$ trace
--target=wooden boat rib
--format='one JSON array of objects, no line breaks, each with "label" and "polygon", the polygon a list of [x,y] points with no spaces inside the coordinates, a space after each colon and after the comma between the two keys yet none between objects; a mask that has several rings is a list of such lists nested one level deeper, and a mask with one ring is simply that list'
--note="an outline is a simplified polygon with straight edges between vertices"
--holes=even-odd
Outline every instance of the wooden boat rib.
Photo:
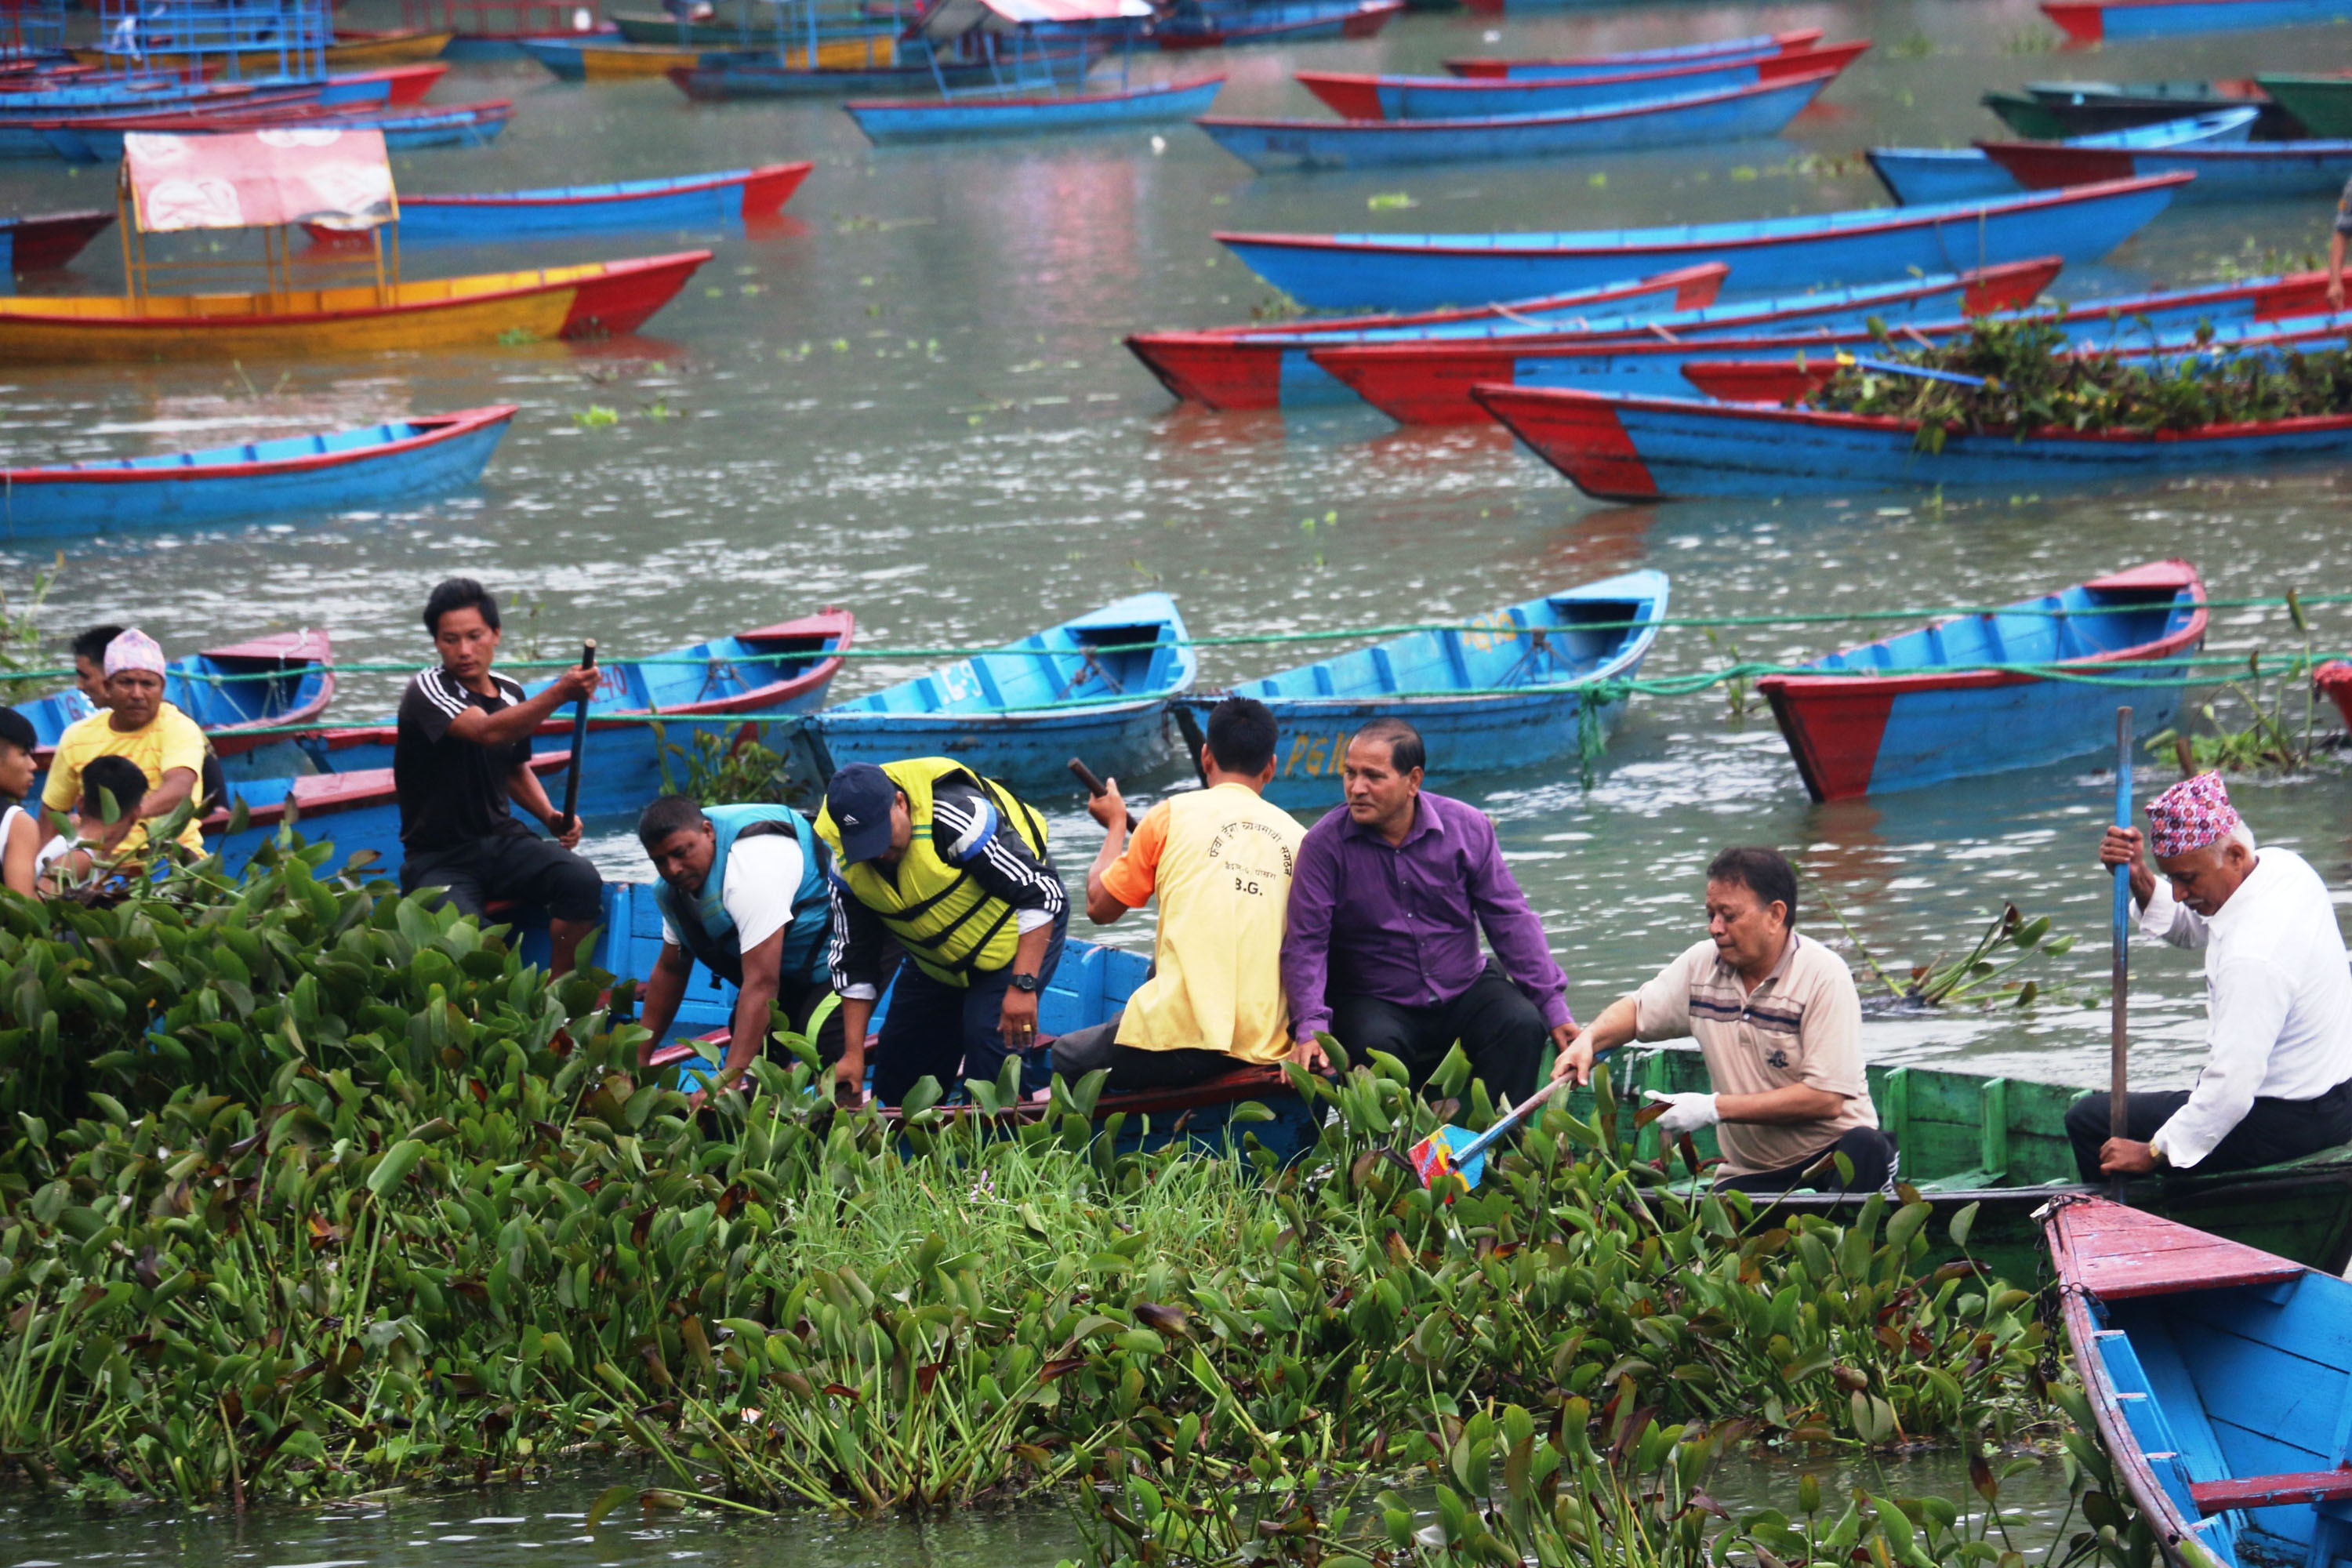
[{"label": "wooden boat rib", "polygon": [[[1811,798],[1822,802],[1856,799],[2088,754],[2112,743],[2114,709],[2128,702],[2146,733],[2168,726],[2181,703],[2189,658],[2201,648],[2208,627],[2204,585],[2189,562],[2171,560],[2136,567],[1985,615],[1954,619],[1812,660],[1804,667],[1820,674],[1765,676],[1758,679]],[[2044,663],[2105,678],[2091,685],[1982,666]],[[2147,685],[2130,685],[2129,675],[2145,676]]]},{"label": "wooden boat rib", "polygon": [[1751,294],[1902,277],[1907,269],[1945,272],[2054,254],[2070,262],[2096,259],[2156,216],[2191,176],[2175,174],[1991,201],[1642,229],[1530,234],[1295,235],[1226,232],[1214,237],[1269,282],[1308,305],[1327,309],[1426,309],[1470,298],[1507,299],[1548,293],[1703,261],[1723,260],[1732,267],[1728,288]]},{"label": "wooden boat rib", "polygon": [[1527,76],[1585,76],[1609,71],[1641,71],[1665,65],[1731,58],[1759,58],[1804,51],[1817,46],[1825,30],[1804,27],[1727,40],[1592,55],[1511,59],[1490,57],[1452,58],[1441,62],[1449,74],[1463,78],[1497,79]]},{"label": "wooden boat rib", "polygon": [[1607,72],[1590,76],[1489,80],[1459,78],[1297,71],[1294,79],[1344,119],[1375,121],[1433,120],[1575,110],[1687,93],[1782,81],[1816,70],[1842,71],[1871,46],[1866,39],[1790,54],[1663,65],[1648,70]]},{"label": "wooden boat rib", "polygon": [[512,331],[547,339],[631,333],[674,296],[712,253],[699,250],[651,258],[423,281],[276,293],[0,299],[0,358],[22,361],[112,361],[405,350],[494,342]]},{"label": "wooden boat rib", "polygon": [[2285,141],[2231,146],[2198,145],[2152,148],[2101,148],[2040,142],[1980,142],[1978,147],[2027,189],[2053,189],[2087,181],[2175,172],[2193,174],[2195,182],[2181,193],[2182,201],[2257,199],[2339,189],[2352,174],[2352,141]]},{"label": "wooden boat rib", "polygon": [[[330,636],[323,631],[302,631],[261,637],[172,660],[166,668],[165,697],[202,728],[220,756],[235,756],[268,740],[250,733],[253,730],[307,722],[325,710],[336,690]],[[70,724],[98,710],[78,689],[68,689],[14,704],[33,725],[38,742],[35,759],[46,770],[57,742]]]},{"label": "wooden boat rib", "polygon": [[62,268],[81,251],[91,238],[116,221],[111,209],[37,216],[0,220],[0,271],[31,272]]},{"label": "wooden boat rib", "polygon": [[[805,179],[814,163],[800,161],[740,170],[602,184],[480,194],[400,195],[400,239],[403,246],[424,242],[496,242],[520,234],[542,235],[747,222],[775,216]],[[314,240],[346,244],[344,232],[312,227],[308,230]]]},{"label": "wooden boat rib", "polygon": [[[1864,153],[1874,174],[1897,203],[1916,204],[2008,195],[2028,189],[1979,145],[1961,149],[1875,147]],[[2235,145],[2245,142],[2262,110],[2250,105],[2094,135],[2063,139],[2069,146],[2162,148],[2206,145]]]},{"label": "wooden boat rib", "polygon": [[341,431],[277,438],[193,452],[47,467],[0,469],[0,532],[10,538],[38,538],[210,522],[276,513],[322,512],[355,507],[390,509],[476,480],[518,410],[516,405],[501,405]]}]

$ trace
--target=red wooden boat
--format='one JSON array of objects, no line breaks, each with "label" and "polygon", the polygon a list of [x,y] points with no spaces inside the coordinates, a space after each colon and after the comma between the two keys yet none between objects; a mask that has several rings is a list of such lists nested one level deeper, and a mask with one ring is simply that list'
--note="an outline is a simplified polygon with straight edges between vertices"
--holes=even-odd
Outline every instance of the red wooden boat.
[{"label": "red wooden boat", "polygon": [[112,209],[47,215],[0,220],[0,254],[5,257],[7,266],[19,273],[62,268],[84,248],[88,242],[114,221],[116,215]]},{"label": "red wooden boat", "polygon": [[1604,107],[1727,87],[1770,83],[1822,69],[1842,70],[1872,46],[1866,39],[1755,59],[1736,58],[1677,62],[1638,72],[1609,71],[1591,75],[1492,79],[1314,71],[1296,71],[1294,79],[1339,114],[1349,120],[1403,121],[1549,112]]},{"label": "red wooden boat", "polygon": [[367,71],[336,75],[332,81],[337,85],[383,80],[388,86],[387,106],[404,106],[420,103],[447,73],[451,66],[445,59],[387,67]]},{"label": "red wooden boat", "polygon": [[1811,49],[1825,34],[1822,28],[1801,28],[1711,43],[1592,55],[1526,58],[1471,57],[1447,58],[1442,62],[1447,72],[1459,77],[1493,79],[1554,75],[1580,76],[1608,71],[1640,70],[1665,65],[1731,58],[1763,58]]}]

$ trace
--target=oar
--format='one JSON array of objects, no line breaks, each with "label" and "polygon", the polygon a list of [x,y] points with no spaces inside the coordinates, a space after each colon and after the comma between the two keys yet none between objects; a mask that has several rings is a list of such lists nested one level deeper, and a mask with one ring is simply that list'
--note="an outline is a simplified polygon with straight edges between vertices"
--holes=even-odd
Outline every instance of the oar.
[{"label": "oar", "polygon": [[[567,832],[578,825],[577,808],[584,761],[584,748],[589,719],[589,697],[584,693],[576,703],[572,737],[571,758],[565,787],[562,831]],[[584,642],[582,664],[593,670],[595,664],[596,642],[592,638]]]},{"label": "oar", "polygon": [[1206,769],[1201,756],[1206,746],[1205,737],[1196,718],[1187,703],[1180,701],[1171,704],[1171,715],[1187,748],[1190,760],[1202,786],[1207,787]]},{"label": "oar", "polygon": [[1979,388],[1988,385],[1986,379],[1963,374],[1862,356],[1840,353],[1837,363],[1874,373],[1906,376]]},{"label": "oar", "polygon": [[[1082,760],[1074,757],[1068,761],[1067,768],[1087,792],[1090,798],[1098,798],[1108,793],[1106,784]],[[1127,829],[1132,834],[1138,826],[1138,820],[1130,810],[1126,815]]]},{"label": "oar", "polygon": [[1475,1188],[1482,1175],[1486,1150],[1571,1083],[1572,1079],[1565,1077],[1554,1081],[1547,1089],[1507,1112],[1485,1131],[1476,1133],[1457,1125],[1446,1125],[1412,1147],[1407,1159],[1426,1186],[1433,1186],[1439,1177],[1449,1173],[1459,1176],[1466,1186]]},{"label": "oar", "polygon": [[[2114,870],[2111,979],[2110,1138],[2120,1139],[2127,1136],[2127,1004],[2131,866],[2119,864]],[[2128,828],[2132,821],[2132,770],[2133,710],[2126,705],[2116,710],[2116,812],[2117,826]],[[2111,1196],[2119,1203],[2125,1198],[2126,1177],[2118,1172],[2111,1180]]]}]

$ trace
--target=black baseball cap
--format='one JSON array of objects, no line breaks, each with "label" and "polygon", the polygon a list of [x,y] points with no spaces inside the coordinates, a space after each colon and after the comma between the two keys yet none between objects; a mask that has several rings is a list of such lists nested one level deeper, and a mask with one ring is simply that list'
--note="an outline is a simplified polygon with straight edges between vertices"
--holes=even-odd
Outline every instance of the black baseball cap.
[{"label": "black baseball cap", "polygon": [[840,835],[840,859],[849,865],[874,859],[890,849],[892,841],[892,810],[898,790],[891,779],[880,767],[868,763],[854,763],[836,772],[826,787],[826,808]]}]

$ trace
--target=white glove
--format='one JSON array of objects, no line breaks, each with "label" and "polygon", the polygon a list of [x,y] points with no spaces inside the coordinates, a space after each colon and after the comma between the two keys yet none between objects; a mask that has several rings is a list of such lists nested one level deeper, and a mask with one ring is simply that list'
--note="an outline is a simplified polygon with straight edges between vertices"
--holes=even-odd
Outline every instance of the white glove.
[{"label": "white glove", "polygon": [[1681,1136],[1717,1123],[1719,1120],[1716,1095],[1711,1093],[1686,1093],[1670,1094],[1650,1089],[1645,1097],[1652,1100],[1666,1103],[1669,1107],[1654,1124],[1670,1136]]}]

